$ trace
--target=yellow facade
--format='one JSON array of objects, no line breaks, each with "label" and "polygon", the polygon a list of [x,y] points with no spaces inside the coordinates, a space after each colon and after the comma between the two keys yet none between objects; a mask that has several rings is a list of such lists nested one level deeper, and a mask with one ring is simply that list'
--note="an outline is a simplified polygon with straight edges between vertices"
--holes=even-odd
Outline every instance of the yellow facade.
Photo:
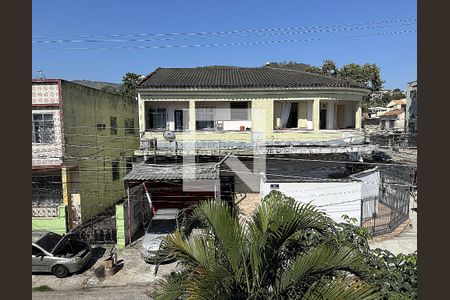
[{"label": "yellow facade", "polygon": [[[185,93],[168,91],[161,92],[147,91],[140,91],[140,110],[145,109],[145,103],[149,103],[156,107],[159,102],[166,102],[177,103],[181,101],[189,103],[189,127],[182,132],[176,132],[177,141],[224,141],[251,142],[253,133],[261,134],[266,141],[305,142],[331,141],[341,139],[344,132],[351,132],[356,136],[361,135],[361,100],[366,91],[345,89],[341,91],[332,90],[310,91],[291,91],[286,89],[282,92],[278,91],[275,98],[270,95],[274,92],[261,93],[243,91],[225,92],[221,91],[207,92],[198,92],[186,91]],[[205,132],[196,130],[195,109],[202,102],[214,103],[216,101],[226,102],[239,101],[251,101],[251,130],[241,131],[219,131]],[[353,107],[351,112],[355,128],[338,130],[320,129],[320,116],[321,102],[348,104]],[[298,128],[291,130],[280,130],[280,118],[276,116],[280,114],[280,107],[273,104],[285,101],[296,102],[301,108],[302,113],[298,115]],[[144,139],[156,139],[160,141],[165,141],[162,135],[163,131],[152,131],[146,130],[145,113],[139,113],[144,118],[140,120],[140,130]],[[307,117],[305,109],[308,105],[312,107],[312,126],[311,130],[306,130]]]}]

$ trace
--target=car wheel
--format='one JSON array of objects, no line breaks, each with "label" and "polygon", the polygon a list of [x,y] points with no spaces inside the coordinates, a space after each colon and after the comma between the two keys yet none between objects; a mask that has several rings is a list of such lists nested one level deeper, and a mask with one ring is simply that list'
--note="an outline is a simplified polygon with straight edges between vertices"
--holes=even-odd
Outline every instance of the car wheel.
[{"label": "car wheel", "polygon": [[53,267],[52,272],[56,277],[61,278],[67,277],[69,274],[69,270],[63,265],[57,265]]}]

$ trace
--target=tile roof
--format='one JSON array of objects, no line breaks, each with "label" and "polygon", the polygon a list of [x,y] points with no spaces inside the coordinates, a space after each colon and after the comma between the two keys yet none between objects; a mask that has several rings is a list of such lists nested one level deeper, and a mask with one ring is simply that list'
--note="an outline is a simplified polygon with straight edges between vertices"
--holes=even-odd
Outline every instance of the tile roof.
[{"label": "tile roof", "polygon": [[384,113],[379,115],[380,117],[391,116],[397,116],[405,112],[404,111],[404,110],[399,109],[395,109],[395,110],[388,111]]},{"label": "tile roof", "polygon": [[407,103],[407,101],[405,97],[404,99],[392,100],[387,106],[387,107],[391,107],[395,105],[406,105]]},{"label": "tile roof", "polygon": [[307,87],[340,87],[370,89],[368,86],[351,81],[302,71],[265,67],[259,67],[249,68],[245,67],[215,66],[209,67],[183,68],[158,68],[142,80],[137,88],[239,88],[284,88]]},{"label": "tile roof", "polygon": [[[132,169],[124,178],[124,180],[131,180],[135,181],[152,180],[156,181],[165,180],[174,180],[185,179],[189,180],[198,179],[196,180],[205,179],[215,179],[219,178],[219,168],[216,167],[217,163],[199,163],[195,164],[195,175],[193,168],[188,166],[183,170],[183,164],[168,164],[162,165],[139,163],[141,164],[134,164]],[[184,170],[186,174],[182,174]]]}]

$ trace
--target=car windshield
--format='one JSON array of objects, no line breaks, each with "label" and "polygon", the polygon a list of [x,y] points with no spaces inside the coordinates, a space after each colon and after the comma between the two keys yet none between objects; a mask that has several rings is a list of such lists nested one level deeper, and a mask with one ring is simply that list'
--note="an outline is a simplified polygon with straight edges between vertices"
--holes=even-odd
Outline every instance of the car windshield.
[{"label": "car windshield", "polygon": [[147,233],[166,233],[168,234],[172,232],[176,229],[176,220],[174,219],[169,219],[165,220],[152,220],[147,230]]},{"label": "car windshield", "polygon": [[44,236],[38,241],[35,243],[44,249],[49,252],[51,252],[57,244],[57,243],[64,237],[60,235],[55,233],[50,232]]}]

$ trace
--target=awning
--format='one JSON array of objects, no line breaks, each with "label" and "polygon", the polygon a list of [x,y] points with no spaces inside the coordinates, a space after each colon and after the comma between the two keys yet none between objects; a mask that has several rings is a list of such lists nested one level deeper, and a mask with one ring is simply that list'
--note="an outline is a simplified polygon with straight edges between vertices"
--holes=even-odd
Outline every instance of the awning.
[{"label": "awning", "polygon": [[173,180],[179,180],[181,179],[190,180],[219,179],[219,169],[217,163],[199,163],[186,165],[180,164],[151,164],[141,163],[139,164],[134,164],[132,169],[124,178],[125,181],[150,181]]}]

